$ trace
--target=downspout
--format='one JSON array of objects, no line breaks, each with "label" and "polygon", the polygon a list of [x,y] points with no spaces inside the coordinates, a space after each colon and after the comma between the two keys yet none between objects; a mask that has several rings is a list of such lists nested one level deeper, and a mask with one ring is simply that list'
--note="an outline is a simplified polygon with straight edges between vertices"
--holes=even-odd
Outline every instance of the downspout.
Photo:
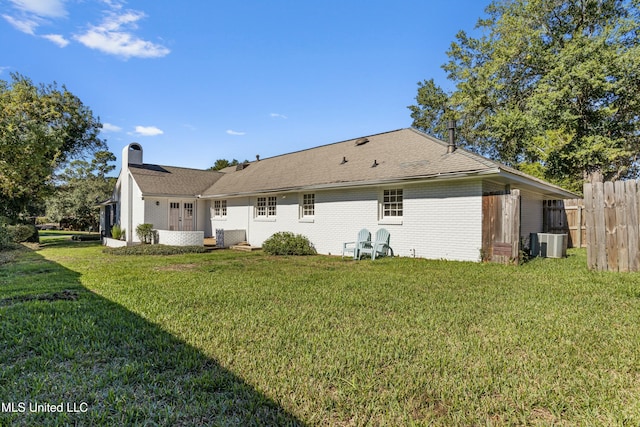
[{"label": "downspout", "polygon": [[248,201],[247,205],[248,209],[247,222],[247,231],[246,240],[250,245],[250,234],[251,214],[251,198],[252,197],[248,196]]}]

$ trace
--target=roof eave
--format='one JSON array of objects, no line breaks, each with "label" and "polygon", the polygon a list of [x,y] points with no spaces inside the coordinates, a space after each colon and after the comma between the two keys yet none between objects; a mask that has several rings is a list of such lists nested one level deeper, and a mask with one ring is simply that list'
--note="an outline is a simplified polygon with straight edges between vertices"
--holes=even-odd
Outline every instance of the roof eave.
[{"label": "roof eave", "polygon": [[448,180],[465,179],[488,175],[494,175],[499,173],[499,169],[495,169],[488,169],[449,173],[443,173],[402,177],[397,177],[372,180],[355,181],[309,185],[305,186],[287,187],[268,189],[257,191],[244,192],[224,193],[208,195],[199,195],[198,198],[209,199],[231,197],[255,196],[263,194],[274,193],[320,190],[352,188],[367,187],[379,185],[388,185],[398,183],[439,180]]},{"label": "roof eave", "polygon": [[532,179],[499,168],[498,171],[500,175],[505,177],[512,181],[527,185],[528,187],[532,187],[541,193],[550,197],[555,197],[558,199],[574,199],[581,198],[581,196],[571,192],[553,184],[547,183],[540,180]]}]

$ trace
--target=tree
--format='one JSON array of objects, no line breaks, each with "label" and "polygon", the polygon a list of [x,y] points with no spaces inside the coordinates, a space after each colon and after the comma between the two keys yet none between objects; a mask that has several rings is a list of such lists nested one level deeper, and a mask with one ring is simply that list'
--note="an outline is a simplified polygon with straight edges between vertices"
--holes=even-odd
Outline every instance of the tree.
[{"label": "tree", "polygon": [[477,27],[483,34],[476,39],[461,31],[447,53],[449,61],[443,66],[456,89],[447,94],[431,80],[419,84],[417,105],[410,106],[414,126],[441,137],[447,119],[457,120],[461,145],[532,174],[549,179],[574,190],[581,190],[583,179],[596,172],[613,179],[638,175],[637,163],[640,144],[640,100],[637,95],[640,89],[640,8],[637,0],[496,0],[485,9],[489,17],[478,21]]},{"label": "tree", "polygon": [[218,171],[227,167],[231,166],[235,166],[239,164],[238,160],[234,159],[230,161],[225,159],[220,159],[216,160],[213,166],[207,169],[209,170]]},{"label": "tree", "polygon": [[46,200],[46,214],[49,219],[58,222],[65,220],[70,222],[73,227],[79,229],[97,229],[99,222],[99,211],[96,206],[97,202],[106,200],[111,194],[116,179],[105,176],[116,167],[110,164],[117,159],[110,151],[97,151],[90,163],[84,160],[73,160],[65,170],[56,177],[57,184],[54,194]]},{"label": "tree", "polygon": [[73,159],[78,158],[106,147],[105,143],[98,137],[102,125],[89,109],[74,95],[64,87],[59,90],[55,84],[35,86],[27,77],[13,73],[11,82],[0,80],[0,215],[16,218],[22,214],[28,213],[30,206],[39,205],[53,190],[53,179],[54,171]]}]

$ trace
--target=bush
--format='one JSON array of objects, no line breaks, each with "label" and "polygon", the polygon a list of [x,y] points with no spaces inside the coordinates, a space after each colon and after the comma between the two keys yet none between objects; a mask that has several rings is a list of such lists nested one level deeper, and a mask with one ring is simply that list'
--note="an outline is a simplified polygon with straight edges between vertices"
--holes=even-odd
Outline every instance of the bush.
[{"label": "bush", "polygon": [[203,246],[178,246],[156,245],[134,245],[136,246],[131,246],[115,248],[106,248],[102,251],[107,254],[118,255],[172,255],[194,253],[203,253],[208,252],[208,249]]},{"label": "bush", "polygon": [[81,234],[79,235],[74,235],[72,236],[72,240],[77,241],[96,241],[101,240],[101,238],[100,234]]},{"label": "bush", "polygon": [[273,235],[263,243],[262,247],[265,252],[272,255],[313,255],[317,253],[313,245],[308,238],[302,235],[289,232],[278,232]]},{"label": "bush", "polygon": [[31,242],[35,243],[39,243],[39,236],[37,228],[33,225],[20,224],[18,225],[13,225],[7,226],[7,229],[10,240],[15,243]]},{"label": "bush", "polygon": [[0,250],[2,250],[11,247],[11,239],[6,225],[4,221],[0,217]]},{"label": "bush", "polygon": [[120,240],[123,234],[122,231],[121,227],[117,224],[113,226],[111,230],[111,236],[113,239]]},{"label": "bush", "polygon": [[153,229],[153,224],[143,223],[145,224],[139,224],[136,228],[136,234],[141,242],[141,243],[146,244],[151,244],[154,242],[156,233]]}]

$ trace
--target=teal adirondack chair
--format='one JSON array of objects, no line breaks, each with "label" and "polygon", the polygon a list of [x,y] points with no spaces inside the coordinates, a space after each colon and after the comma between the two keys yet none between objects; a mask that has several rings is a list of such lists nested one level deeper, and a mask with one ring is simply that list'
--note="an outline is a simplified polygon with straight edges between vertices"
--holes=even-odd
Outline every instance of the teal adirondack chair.
[{"label": "teal adirondack chair", "polygon": [[390,238],[390,233],[385,229],[379,229],[376,233],[375,240],[365,242],[362,247],[359,251],[359,259],[365,254],[369,254],[372,260],[374,260],[378,257],[390,255],[393,256],[393,249],[389,246]]},{"label": "teal adirondack chair", "polygon": [[359,259],[360,255],[360,250],[364,242],[371,241],[371,233],[366,229],[362,229],[358,234],[357,240],[354,242],[349,242],[343,243],[343,247],[342,258],[344,258],[345,254],[352,253],[353,255],[353,259]]}]

